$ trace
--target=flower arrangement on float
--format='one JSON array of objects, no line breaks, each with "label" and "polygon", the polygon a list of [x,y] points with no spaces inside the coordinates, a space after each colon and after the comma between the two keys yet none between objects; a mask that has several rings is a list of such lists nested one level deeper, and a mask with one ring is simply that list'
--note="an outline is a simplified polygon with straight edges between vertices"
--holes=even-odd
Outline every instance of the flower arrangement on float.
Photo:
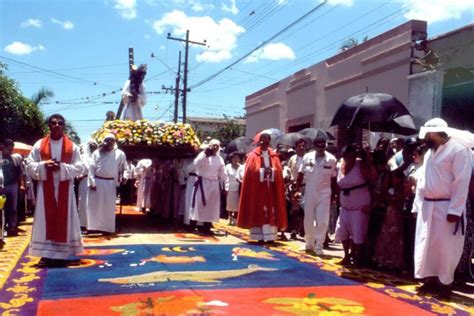
[{"label": "flower arrangement on float", "polygon": [[201,143],[192,127],[188,124],[154,121],[145,120],[131,121],[116,120],[104,122],[103,126],[92,134],[92,138],[100,144],[103,139],[108,133],[113,133],[116,137],[118,146],[157,146],[172,147],[176,148],[181,147],[191,147],[195,149],[199,148]]}]

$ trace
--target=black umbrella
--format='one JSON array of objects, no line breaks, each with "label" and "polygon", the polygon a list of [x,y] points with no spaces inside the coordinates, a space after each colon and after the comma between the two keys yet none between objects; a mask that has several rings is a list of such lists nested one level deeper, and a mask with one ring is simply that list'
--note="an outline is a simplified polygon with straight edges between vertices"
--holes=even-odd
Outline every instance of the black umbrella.
[{"label": "black umbrella", "polygon": [[374,122],[362,124],[359,127],[364,128],[374,132],[388,132],[396,134],[405,135],[411,135],[416,133],[417,129],[414,122],[412,117],[409,115],[403,115],[405,116],[395,117],[392,121],[386,122]]},{"label": "black umbrella", "polygon": [[282,136],[277,142],[277,147],[282,146],[291,147],[291,148],[295,147],[297,141],[303,139],[305,140],[307,145],[311,145],[311,139],[299,133],[287,133]]},{"label": "black umbrella", "polygon": [[253,139],[243,136],[235,139],[229,142],[225,148],[224,151],[227,155],[233,152],[237,152],[243,154],[244,154],[250,151],[253,147],[252,142],[253,144]]},{"label": "black umbrella", "polygon": [[370,131],[389,132],[404,134],[413,134],[413,131],[416,131],[414,123],[409,112],[401,102],[390,94],[380,93],[366,93],[349,98],[341,104],[332,121],[331,126],[336,125],[354,126],[369,129]]},{"label": "black umbrella", "polygon": [[315,138],[323,138],[327,140],[327,141],[331,140],[335,140],[335,137],[331,134],[330,133],[325,131],[325,130],[314,128],[306,128],[298,132],[300,134],[308,138],[312,142],[313,142]]}]

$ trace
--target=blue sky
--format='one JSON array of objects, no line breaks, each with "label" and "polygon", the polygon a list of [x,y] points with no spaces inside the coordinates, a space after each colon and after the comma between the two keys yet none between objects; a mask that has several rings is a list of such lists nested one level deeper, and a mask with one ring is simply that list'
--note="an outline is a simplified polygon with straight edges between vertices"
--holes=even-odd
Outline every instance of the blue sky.
[{"label": "blue sky", "polygon": [[149,93],[143,116],[149,119],[172,120],[174,95],[163,93],[161,86],[174,86],[178,61],[178,50],[185,51],[182,43],[166,39],[167,32],[178,38],[184,38],[186,29],[190,29],[190,39],[196,41],[207,41],[207,47],[191,45],[189,59],[189,85],[193,90],[188,96],[188,116],[242,116],[246,96],[291,74],[337,53],[343,41],[353,36],[361,40],[364,36],[373,37],[411,19],[428,20],[429,38],[474,22],[474,0],[329,0],[317,10],[249,56],[211,80],[207,79],[250,52],[319,4],[320,0],[80,0],[73,1],[62,0],[0,0],[0,61],[8,64],[8,76],[16,80],[24,95],[29,97],[43,87],[54,90],[55,98],[40,106],[46,115],[56,112],[62,113],[75,127],[84,142],[92,132],[100,127],[107,111],[116,111],[120,97],[115,91],[120,90],[128,77],[128,46],[135,48],[135,64],[148,63],[146,88]]}]

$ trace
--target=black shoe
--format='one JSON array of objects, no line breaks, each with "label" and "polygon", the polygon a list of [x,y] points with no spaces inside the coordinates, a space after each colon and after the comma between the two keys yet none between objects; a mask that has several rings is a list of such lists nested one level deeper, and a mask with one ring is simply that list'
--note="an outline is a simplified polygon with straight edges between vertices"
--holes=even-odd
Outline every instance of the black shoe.
[{"label": "black shoe", "polygon": [[437,287],[436,284],[432,283],[424,283],[424,284],[416,289],[418,295],[435,294],[437,294],[439,291],[438,285]]},{"label": "black shoe", "polygon": [[281,233],[280,236],[280,240],[283,241],[288,241],[288,239],[285,234],[286,233]]},{"label": "black shoe", "polygon": [[193,233],[195,231],[195,227],[190,225],[185,225],[185,226],[184,230],[188,233]]},{"label": "black shoe", "polygon": [[436,298],[440,300],[450,300],[452,293],[451,286],[441,284],[438,290],[438,293],[436,293]]},{"label": "black shoe", "polygon": [[7,230],[7,237],[14,237],[18,236],[18,231],[15,229],[11,229],[13,230]]},{"label": "black shoe", "polygon": [[5,245],[6,244],[4,240],[2,239],[0,239],[0,250],[3,249],[3,248]]},{"label": "black shoe", "polygon": [[292,232],[294,233],[291,233],[290,238],[293,240],[297,240],[297,236],[296,232]]},{"label": "black shoe", "polygon": [[350,257],[344,257],[342,260],[337,263],[338,264],[342,265],[343,266],[350,266],[352,264],[351,261]]},{"label": "black shoe", "polygon": [[65,267],[65,260],[56,259],[46,258],[41,258],[39,262],[36,265],[36,267],[43,268],[58,268]]}]

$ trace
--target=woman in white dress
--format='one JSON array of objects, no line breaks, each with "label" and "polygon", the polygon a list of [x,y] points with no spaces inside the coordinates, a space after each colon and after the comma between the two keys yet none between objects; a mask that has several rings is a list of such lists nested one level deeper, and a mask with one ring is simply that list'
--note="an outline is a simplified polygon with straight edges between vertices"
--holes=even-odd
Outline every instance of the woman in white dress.
[{"label": "woman in white dress", "polygon": [[236,221],[236,214],[238,211],[239,206],[240,190],[240,185],[244,170],[243,165],[240,164],[240,156],[236,153],[231,153],[228,157],[230,161],[225,167],[225,171],[229,179],[228,184],[226,183],[225,191],[227,192],[226,205],[226,209],[229,213],[229,225],[235,225]]}]

